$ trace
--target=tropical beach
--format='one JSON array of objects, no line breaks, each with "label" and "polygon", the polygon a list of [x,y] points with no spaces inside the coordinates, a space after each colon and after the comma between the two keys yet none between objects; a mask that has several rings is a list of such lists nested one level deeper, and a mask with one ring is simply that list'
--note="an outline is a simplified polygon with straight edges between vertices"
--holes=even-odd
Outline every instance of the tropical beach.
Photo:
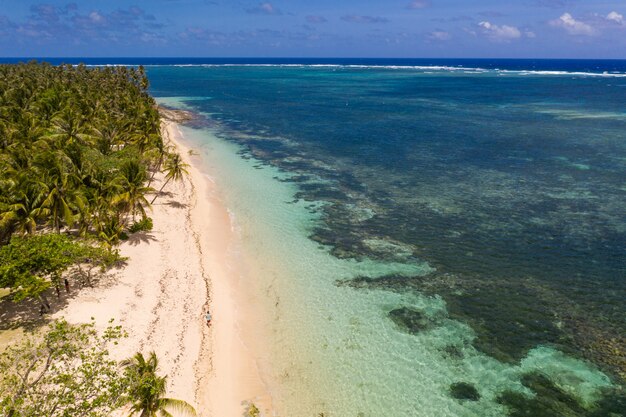
[{"label": "tropical beach", "polygon": [[[170,394],[196,405],[200,416],[223,415],[241,415],[246,408],[245,401],[254,401],[259,406],[272,407],[255,365],[253,352],[241,342],[236,290],[233,286],[237,279],[236,265],[226,263],[229,246],[234,238],[230,218],[206,175],[190,164],[189,175],[182,183],[174,183],[165,190],[165,195],[149,212],[156,226],[152,231],[137,234],[120,246],[121,255],[129,258],[127,265],[111,274],[104,286],[82,292],[65,308],[55,313],[55,317],[63,317],[72,322],[81,323],[92,317],[104,328],[112,317],[128,332],[128,338],[113,350],[113,356],[120,360],[145,349],[154,349],[160,359],[160,369],[168,376]],[[163,136],[191,163],[190,149],[183,144],[178,126],[172,119],[176,113],[164,111]],[[215,318],[210,328],[204,321],[204,313],[209,307]]]},{"label": "tropical beach", "polygon": [[626,114],[624,110],[626,81],[626,11],[619,1],[454,2],[421,0],[288,2],[284,0],[111,2],[8,0],[0,12],[0,417],[626,417]]},{"label": "tropical beach", "polygon": [[[8,146],[4,162],[10,176],[4,197],[21,203],[4,206],[3,226],[14,235],[1,249],[3,282],[10,289],[2,300],[4,357],[2,386],[16,399],[21,394],[11,388],[22,371],[15,359],[42,337],[63,337],[70,352],[83,352],[72,341],[84,328],[102,335],[107,343],[88,345],[102,367],[100,383],[110,400],[87,403],[117,416],[145,407],[126,399],[150,386],[174,406],[180,400],[201,415],[378,415],[515,416],[530,410],[536,415],[621,415],[623,368],[619,314],[619,247],[603,237],[604,245],[581,250],[580,242],[596,242],[601,230],[608,237],[619,223],[620,192],[616,175],[620,162],[605,158],[622,123],[606,98],[618,74],[570,72],[566,75],[438,66],[266,65],[149,66],[130,69],[38,67],[30,63],[32,71],[59,71],[60,76],[102,77],[115,76],[144,99],[151,126],[159,126],[159,135],[121,134],[111,142],[102,127],[78,130],[64,143],[67,113],[51,120],[51,131],[31,145],[35,156],[28,170],[39,173],[54,186],[56,165],[48,163],[49,143],[64,150],[54,150],[79,193],[64,193],[70,212],[55,211],[52,197],[36,199],[18,187],[50,190],[13,168],[20,160],[19,146]],[[575,145],[596,133],[596,115],[569,105],[537,104],[554,81],[572,85],[559,99],[572,104],[576,88],[593,88],[603,100],[604,137],[583,160]],[[454,153],[441,144],[455,139],[455,123],[510,111],[512,106],[475,99],[476,85],[525,90],[530,103],[515,103],[516,120],[535,120],[541,127],[511,122],[503,115],[481,120],[480,129],[465,127],[466,139],[454,142]],[[429,131],[434,124],[442,134],[408,147],[390,147],[383,139],[388,118],[393,117],[393,135],[414,141],[415,129]],[[421,87],[455,85],[451,96],[421,92],[421,100],[390,99],[398,87],[406,91],[417,81]],[[490,146],[483,145],[486,130],[523,137],[536,128],[538,140],[551,142],[553,147],[527,146],[493,134]],[[559,252],[549,256],[531,244],[506,248],[532,235],[541,246],[560,235]],[[337,128],[364,118],[371,119],[368,129],[380,133],[363,145],[363,130]],[[598,259],[586,269],[597,282],[572,277],[588,257]],[[95,366],[89,356],[66,363],[62,366]],[[37,407],[36,377],[25,398]],[[303,100],[299,80],[307,78],[309,95]],[[272,91],[280,91],[283,99],[267,106]],[[323,119],[309,118],[324,102]],[[469,108],[456,105],[470,96],[475,105]],[[88,163],[75,154],[76,148],[93,158]],[[555,221],[556,212],[569,228],[564,231]],[[375,84],[390,90],[365,93]],[[56,381],[49,386],[73,394]],[[397,221],[418,232],[406,234]],[[440,127],[442,118],[450,124],[448,133]],[[9,411],[23,400],[8,400]],[[140,370],[147,357],[151,371]],[[487,151],[492,165],[482,166]],[[569,210],[583,204],[588,212]],[[151,95],[143,94],[150,79]],[[305,112],[290,109],[296,102]],[[593,196],[602,192],[603,205]],[[35,256],[30,244],[45,257]],[[370,107],[372,100],[386,106]]]},{"label": "tropical beach", "polygon": [[[161,132],[165,146],[180,155],[188,166],[181,181],[170,181],[158,172],[153,178],[154,190],[160,189],[158,202],[150,206],[149,214],[156,227],[147,231],[136,232],[119,246],[119,256],[125,261],[97,278],[95,285],[80,289],[80,284],[69,276],[63,296],[52,302],[55,308],[50,320],[67,320],[70,324],[94,323],[97,330],[104,331],[112,322],[123,327],[125,334],[123,342],[110,345],[112,359],[119,361],[149,349],[155,351],[159,359],[159,369],[168,376],[168,392],[196,407],[200,416],[223,415],[240,416],[253,405],[271,411],[271,400],[255,362],[255,352],[243,342],[241,320],[246,320],[245,314],[251,314],[237,295],[237,282],[241,273],[231,249],[235,236],[232,220],[208,173],[199,170],[194,151],[184,143],[177,121],[189,119],[188,113],[161,109]],[[13,330],[4,330],[9,344],[11,336],[19,340],[20,323],[34,322],[29,309],[10,312],[2,316],[14,323]],[[204,319],[208,309],[216,319],[209,323]],[[5,299],[4,308],[12,309],[9,300]],[[42,321],[34,320],[37,327],[43,325]],[[119,413],[129,412],[125,407]]]}]

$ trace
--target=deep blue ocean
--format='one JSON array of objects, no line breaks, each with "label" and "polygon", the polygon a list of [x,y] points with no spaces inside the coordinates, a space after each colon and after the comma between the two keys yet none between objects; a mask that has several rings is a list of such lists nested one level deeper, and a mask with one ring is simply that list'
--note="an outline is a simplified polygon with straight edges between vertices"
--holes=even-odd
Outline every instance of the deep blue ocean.
[{"label": "deep blue ocean", "polygon": [[26,62],[30,60],[44,61],[56,65],[62,64],[113,65],[217,65],[233,64],[238,65],[244,64],[263,65],[356,65],[389,66],[440,66],[493,69],[516,70],[552,71],[585,72],[611,72],[626,73],[626,60],[591,60],[569,59],[465,59],[443,58],[183,58],[143,57],[139,58],[127,57],[90,58],[68,57],[40,58],[36,57],[22,58],[0,57],[0,63],[7,63]]},{"label": "deep blue ocean", "polygon": [[[409,59],[200,59],[161,58],[49,59],[53,63],[146,65],[155,97],[176,97],[203,116],[193,122],[196,128],[215,128],[223,138],[243,146],[245,154],[291,174],[289,181],[297,184],[299,201],[320,202],[320,221],[308,236],[326,247],[336,258],[411,263],[427,262],[435,271],[424,276],[389,275],[380,277],[359,276],[336,282],[337,287],[350,287],[354,292],[375,290],[403,294],[414,292],[443,298],[450,318],[465,323],[475,332],[472,348],[503,363],[516,364],[537,346],[548,346],[597,367],[619,387],[626,381],[626,61],[570,60]],[[503,395],[500,399],[515,416],[625,415],[623,391],[610,391],[592,407],[584,406],[546,378],[533,374],[521,382],[536,395],[522,398]],[[419,332],[422,318],[413,309],[393,310],[387,319],[397,323],[397,332]],[[451,347],[448,355],[459,354]]]}]

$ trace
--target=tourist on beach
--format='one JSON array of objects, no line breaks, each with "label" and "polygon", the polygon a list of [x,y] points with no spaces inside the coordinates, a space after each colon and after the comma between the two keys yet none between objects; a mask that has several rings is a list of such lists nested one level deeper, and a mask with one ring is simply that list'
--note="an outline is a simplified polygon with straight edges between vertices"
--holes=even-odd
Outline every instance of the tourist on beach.
[{"label": "tourist on beach", "polygon": [[205,316],[205,319],[207,323],[207,327],[208,325],[210,328],[212,316],[209,310],[207,310],[207,312]]}]

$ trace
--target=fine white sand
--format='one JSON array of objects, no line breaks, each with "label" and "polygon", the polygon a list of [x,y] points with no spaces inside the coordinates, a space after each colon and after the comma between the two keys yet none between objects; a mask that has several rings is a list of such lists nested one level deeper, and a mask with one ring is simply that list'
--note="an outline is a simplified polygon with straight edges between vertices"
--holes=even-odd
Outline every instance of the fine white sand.
[{"label": "fine white sand", "polygon": [[[246,318],[250,313],[249,308],[238,301],[236,290],[238,275],[236,265],[224,262],[235,237],[228,212],[219,199],[217,188],[200,169],[197,161],[190,154],[176,123],[164,120],[163,130],[166,140],[175,146],[189,165],[189,175],[183,182],[169,182],[155,202],[150,213],[154,224],[153,231],[137,233],[120,246],[121,255],[129,258],[126,266],[114,272],[93,289],[82,290],[67,307],[55,315],[71,322],[87,322],[93,316],[99,328],[105,328],[111,318],[123,326],[130,336],[110,350],[116,359],[126,358],[138,351],[147,354],[154,349],[160,360],[160,373],[168,375],[168,396],[185,400],[194,405],[200,416],[241,417],[250,402],[254,402],[267,416],[271,414],[271,400],[262,382],[251,346],[245,346],[241,332],[246,326]],[[214,321],[209,329],[203,319],[209,307]],[[152,186],[158,190],[162,184],[162,177],[157,176]]]}]

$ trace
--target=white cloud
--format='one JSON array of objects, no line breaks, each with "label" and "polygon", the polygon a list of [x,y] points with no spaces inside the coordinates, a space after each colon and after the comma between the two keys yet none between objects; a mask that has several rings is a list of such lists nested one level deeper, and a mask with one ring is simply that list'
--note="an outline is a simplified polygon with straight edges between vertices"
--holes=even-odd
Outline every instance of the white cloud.
[{"label": "white cloud", "polygon": [[595,32],[594,28],[588,24],[581,21],[577,20],[569,13],[565,13],[557,19],[550,21],[550,24],[555,27],[559,27],[565,30],[572,35],[585,35],[590,36],[594,34]]},{"label": "white cloud", "polygon": [[606,17],[606,20],[614,22],[620,25],[624,25],[624,20],[623,15],[615,11],[611,11]]},{"label": "white cloud", "polygon": [[92,22],[97,23],[102,22],[103,20],[103,16],[99,13],[95,11],[93,11],[89,14],[89,18]]},{"label": "white cloud", "polygon": [[407,6],[408,9],[421,9],[430,6],[430,1],[428,0],[414,0],[409,4]]},{"label": "white cloud", "polygon": [[370,24],[383,23],[387,23],[389,20],[386,18],[378,16],[373,16],[351,15],[346,15],[341,17],[341,20],[348,22],[355,23],[365,23]]},{"label": "white cloud", "polygon": [[445,31],[438,30],[436,31],[430,32],[428,36],[430,40],[442,41],[446,41],[452,38],[451,34]]},{"label": "white cloud", "polygon": [[482,29],[483,34],[495,41],[500,41],[504,42],[509,41],[515,39],[519,39],[522,35],[521,31],[517,27],[505,25],[496,25],[491,23],[487,21],[483,21],[478,24]]},{"label": "white cloud", "polygon": [[274,13],[275,11],[275,10],[274,6],[270,3],[264,3],[260,5],[260,9],[268,13]]},{"label": "white cloud", "polygon": [[250,8],[246,10],[248,13],[255,14],[278,15],[282,15],[282,11],[274,6],[272,3],[266,2],[261,2],[257,6]]}]

